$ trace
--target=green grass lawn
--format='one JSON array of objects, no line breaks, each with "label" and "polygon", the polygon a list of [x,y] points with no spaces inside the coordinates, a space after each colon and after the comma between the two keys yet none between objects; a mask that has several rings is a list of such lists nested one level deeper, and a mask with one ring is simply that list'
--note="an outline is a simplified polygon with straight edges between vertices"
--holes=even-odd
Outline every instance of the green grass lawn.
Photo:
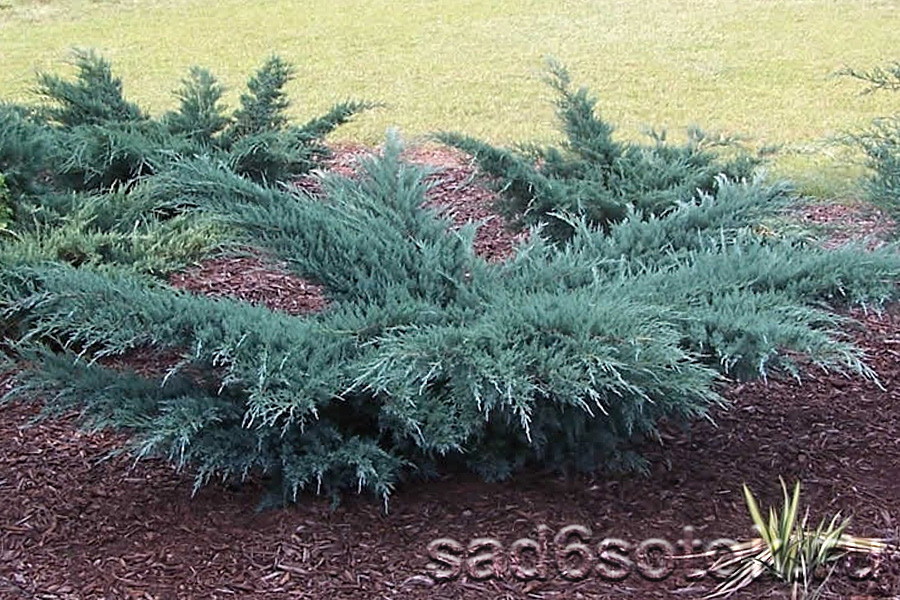
[{"label": "green grass lawn", "polygon": [[557,0],[448,1],[418,0],[200,1],[196,0],[0,0],[0,97],[24,100],[38,70],[62,71],[70,47],[94,47],[107,57],[125,81],[127,96],[155,112],[173,105],[170,92],[192,64],[209,67],[229,87],[232,106],[246,76],[270,54],[277,53],[297,65],[297,79],[290,88],[297,117],[312,116],[340,99],[355,98],[387,102],[388,106],[366,115],[336,135],[340,139],[379,142],[388,126],[397,126],[408,138],[443,129],[458,130],[499,143],[552,139],[554,123],[548,92],[540,83],[542,57],[552,55],[569,67],[575,80],[592,88],[601,99],[602,114],[617,125],[622,136],[635,137],[647,126],[666,127],[675,135],[689,125],[745,136],[757,145],[782,145],[775,168],[824,193],[838,193],[853,170],[834,158],[835,148],[822,146],[825,139],[895,110],[900,99],[889,94],[860,96],[861,85],[832,75],[843,66],[868,67],[894,60],[900,12],[895,2],[884,0]]}]

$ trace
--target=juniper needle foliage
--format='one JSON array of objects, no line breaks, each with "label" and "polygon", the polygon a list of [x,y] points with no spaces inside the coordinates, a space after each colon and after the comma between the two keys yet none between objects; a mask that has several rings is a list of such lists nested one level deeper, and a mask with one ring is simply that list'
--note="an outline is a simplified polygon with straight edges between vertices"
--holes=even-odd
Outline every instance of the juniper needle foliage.
[{"label": "juniper needle foliage", "polygon": [[566,142],[560,147],[522,146],[515,150],[501,149],[459,133],[440,133],[436,139],[472,155],[482,170],[496,178],[503,197],[500,207],[509,218],[526,225],[544,224],[546,234],[563,243],[574,233],[567,215],[582,215],[591,225],[606,228],[633,215],[643,218],[661,215],[679,203],[692,201],[698,193],[715,193],[719,176],[735,180],[749,177],[759,164],[759,158],[740,153],[728,160],[721,160],[715,148],[734,144],[729,140],[711,138],[695,127],[689,131],[689,141],[680,147],[666,144],[664,134],[652,134],[655,143],[648,145],[632,144],[613,140],[614,127],[596,114],[597,101],[586,88],[574,88],[569,73],[563,66],[550,61],[546,80],[557,95],[556,108]]},{"label": "juniper needle foliage", "polygon": [[[866,182],[869,199],[888,213],[894,220],[900,220],[900,115],[892,115],[875,120],[867,131],[855,135],[852,139],[864,152],[870,172]],[[884,90],[895,92],[900,89],[900,63],[895,63],[887,67],[879,67],[866,71],[849,69],[842,72],[868,84],[865,93]]]},{"label": "juniper needle foliage", "polygon": [[[4,176],[14,214],[13,230],[25,241],[21,246],[0,248],[0,253],[6,261],[36,260],[38,256],[78,264],[88,262],[141,263],[155,271],[173,268],[196,256],[197,240],[212,233],[209,225],[165,198],[151,206],[146,196],[130,195],[138,181],[166,176],[184,162],[202,157],[254,182],[276,185],[307,172],[328,152],[322,141],[333,130],[373,105],[360,102],[343,102],[304,125],[292,125],[285,114],[290,105],[284,89],[294,71],[285,61],[273,55],[249,78],[247,92],[241,95],[240,106],[229,116],[221,100],[224,88],[208,70],[194,67],[174,94],[180,102],[175,110],[154,119],[124,97],[121,80],[113,74],[110,63],[90,50],[73,53],[76,75],[72,81],[53,74],[40,74],[38,91],[43,103],[37,106],[0,105],[0,171]],[[135,255],[144,251],[151,253],[143,259]]]},{"label": "juniper needle foliage", "polygon": [[[284,97],[262,90],[278,88],[288,73],[271,60],[251,85],[238,120],[218,119],[220,91],[207,73],[194,70],[182,89],[182,110],[157,123],[182,143],[213,149],[153,159],[146,175],[88,202],[80,191],[73,207],[53,197],[52,234],[67,239],[91,232],[91,251],[77,261],[59,255],[52,236],[24,242],[0,276],[0,305],[17,353],[31,365],[16,393],[41,392],[49,411],[77,409],[89,426],[126,429],[136,456],[163,456],[194,473],[197,487],[216,477],[239,481],[255,474],[265,476],[280,500],[296,500],[301,493],[371,492],[386,501],[399,482],[462,466],[488,479],[502,479],[530,467],[588,471],[648,468],[635,443],[657,437],[660,420],[687,425],[723,403],[718,388],[725,378],[751,378],[794,367],[789,358],[801,354],[823,366],[872,377],[861,354],[840,331],[848,324],[828,309],[838,304],[863,303],[874,306],[895,297],[900,264],[896,249],[826,251],[758,227],[792,200],[789,187],[727,176],[700,149],[631,148],[611,141],[610,129],[584,111],[592,105],[586,91],[570,92],[562,73],[556,74],[573,130],[585,126],[566,152],[543,151],[540,168],[505,150],[488,152],[509,173],[521,168],[522,177],[510,181],[523,193],[542,194],[552,221],[538,219],[516,254],[502,265],[485,262],[473,252],[474,227],[456,229],[426,204],[427,172],[400,159],[402,147],[395,136],[352,177],[326,176],[318,197],[243,168],[252,153],[238,161],[222,160],[221,146],[259,137],[258,126],[277,127],[293,141],[325,131],[353,109],[339,106],[329,116],[296,128],[280,118]],[[237,242],[283,261],[293,273],[325,287],[328,308],[313,315],[293,316],[234,300],[194,295],[171,288],[134,265],[149,253],[123,226],[133,222],[147,244],[162,237],[191,239],[178,223],[203,223],[229,231]],[[127,367],[134,354],[158,356],[157,368],[137,372]]]}]

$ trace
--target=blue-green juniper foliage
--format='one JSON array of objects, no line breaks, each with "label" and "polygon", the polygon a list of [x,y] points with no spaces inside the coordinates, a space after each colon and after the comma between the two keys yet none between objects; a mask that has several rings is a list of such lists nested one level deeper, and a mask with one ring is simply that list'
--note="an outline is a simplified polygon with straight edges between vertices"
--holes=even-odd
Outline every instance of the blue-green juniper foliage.
[{"label": "blue-green juniper foliage", "polygon": [[[28,360],[17,393],[38,392],[50,411],[79,410],[87,425],[127,430],[137,456],[162,456],[195,472],[198,487],[214,477],[236,480],[263,473],[283,499],[294,500],[300,492],[369,491],[386,500],[399,482],[461,467],[495,480],[532,466],[562,470],[645,469],[634,443],[656,436],[659,422],[689,424],[723,402],[718,389],[725,378],[756,377],[791,367],[797,353],[820,365],[873,376],[843,331],[849,323],[830,309],[853,302],[876,306],[895,296],[900,262],[894,246],[868,253],[853,246],[830,252],[788,235],[766,235],[760,225],[791,201],[790,188],[736,175],[711,154],[692,164],[695,150],[657,148],[635,159],[656,164],[648,185],[608,166],[634,151],[614,144],[600,118],[583,111],[567,127],[571,149],[541,155],[566,169],[565,189],[585,188],[577,203],[555,192],[544,197],[527,242],[504,264],[488,263],[473,253],[474,226],[456,230],[425,202],[427,173],[402,161],[399,140],[390,136],[381,155],[364,160],[356,177],[325,176],[319,196],[260,174],[293,171],[277,158],[287,145],[268,155],[250,153],[234,138],[289,131],[289,141],[303,137],[278,116],[284,97],[258,90],[280,85],[286,72],[269,62],[232,118],[220,118],[218,87],[207,75],[195,69],[182,91],[183,111],[154,122],[126,107],[107,115],[73,92],[64,96],[87,106],[51,110],[9,109],[9,126],[54,140],[59,128],[106,126],[125,117],[144,140],[163,127],[177,140],[170,149],[154,146],[113,173],[83,162],[73,187],[37,174],[25,159],[0,165],[17,174],[11,189],[30,218],[44,224],[3,243],[0,301],[11,354]],[[209,227],[230,241],[283,261],[293,273],[325,286],[329,305],[319,313],[296,317],[234,300],[193,295],[170,287],[158,275],[173,246],[152,241],[187,236],[197,227]],[[74,261],[52,253],[51,235],[68,227],[115,241]],[[137,351],[177,357],[156,374],[123,369],[119,359]],[[557,182],[517,155],[517,168],[534,169],[554,190]],[[596,207],[589,192],[608,170]]]}]

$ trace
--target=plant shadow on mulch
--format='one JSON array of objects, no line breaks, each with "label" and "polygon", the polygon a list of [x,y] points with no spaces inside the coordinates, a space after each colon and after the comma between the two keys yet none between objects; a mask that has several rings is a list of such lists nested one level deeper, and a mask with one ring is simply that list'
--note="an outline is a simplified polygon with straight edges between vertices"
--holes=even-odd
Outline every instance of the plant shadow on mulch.
[{"label": "plant shadow on mulch", "polygon": [[[504,575],[478,579],[466,574],[440,582],[429,567],[429,542],[450,537],[465,545],[478,538],[496,538],[508,550],[518,538],[544,539],[573,524],[590,528],[589,546],[595,561],[600,540],[618,538],[634,546],[649,538],[668,540],[680,555],[687,526],[701,545],[719,538],[747,539],[753,534],[740,491],[746,482],[766,505],[780,502],[779,476],[803,483],[803,503],[811,507],[814,521],[838,511],[852,517],[851,533],[887,537],[895,532],[900,486],[900,403],[896,389],[900,376],[900,310],[894,307],[881,314],[851,313],[864,325],[853,334],[868,353],[881,384],[822,372],[805,372],[802,381],[776,380],[731,386],[726,395],[734,404],[688,431],[666,431],[662,445],[648,445],[644,452],[654,465],[650,476],[626,475],[563,478],[534,472],[492,485],[462,474],[401,488],[392,498],[388,513],[371,497],[348,497],[334,509],[327,500],[309,496],[291,508],[256,512],[262,489],[254,484],[238,489],[211,484],[192,497],[192,479],[157,460],[135,463],[126,456],[108,456],[123,438],[114,434],[78,432],[73,417],[30,423],[40,408],[32,403],[12,403],[1,408],[0,437],[0,598],[320,598],[324,599],[579,598],[700,598],[717,584],[713,578],[689,575],[709,563],[675,561],[673,573],[660,581],[649,580],[635,550],[628,555],[637,562],[623,581],[603,579],[598,568],[583,578],[566,578],[550,557],[546,579],[516,577],[511,566]],[[210,261],[173,277],[172,284],[200,293],[226,293],[297,314],[320,307],[320,291],[261,259],[240,257]],[[433,194],[435,203],[452,204],[458,221],[489,217],[491,196],[458,156],[422,152],[417,159],[449,165]],[[824,598],[885,597],[900,593],[898,583],[887,576],[858,582],[837,574],[828,581]],[[479,235],[479,252],[502,259],[516,242],[495,219]],[[734,598],[788,598],[786,587],[763,579]]]}]

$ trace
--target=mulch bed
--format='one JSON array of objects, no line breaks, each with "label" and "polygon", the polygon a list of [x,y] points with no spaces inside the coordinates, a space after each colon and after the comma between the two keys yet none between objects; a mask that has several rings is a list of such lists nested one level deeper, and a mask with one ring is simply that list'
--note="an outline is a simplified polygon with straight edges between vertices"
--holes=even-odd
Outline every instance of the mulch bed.
[{"label": "mulch bed", "polygon": [[[766,504],[780,502],[779,476],[803,482],[803,502],[812,508],[814,520],[837,511],[853,518],[852,533],[888,537],[898,530],[900,494],[900,308],[880,314],[852,313],[864,325],[854,333],[880,378],[878,383],[813,370],[800,381],[775,380],[730,386],[731,407],[715,413],[716,425],[702,421],[687,431],[666,431],[662,444],[649,444],[643,452],[653,463],[651,476],[627,475],[566,478],[534,472],[504,483],[482,483],[467,475],[450,475],[436,482],[408,485],[396,491],[387,511],[371,497],[348,497],[334,509],[327,500],[310,496],[289,508],[256,512],[262,491],[255,483],[241,489],[209,484],[192,497],[192,477],[154,459],[137,463],[124,455],[109,455],[123,440],[117,434],[78,432],[73,417],[30,423],[40,409],[33,403],[13,402],[0,411],[0,599],[171,598],[455,599],[700,598],[716,584],[709,576],[693,580],[687,575],[702,564],[677,561],[674,573],[660,582],[644,578],[637,567],[621,582],[607,581],[595,571],[583,578],[567,578],[550,560],[546,579],[523,580],[510,574],[480,580],[465,574],[442,582],[429,567],[428,543],[438,538],[452,538],[466,545],[476,538],[494,537],[508,549],[518,538],[547,539],[569,524],[590,527],[592,552],[603,538],[619,538],[633,545],[652,537],[677,542],[689,526],[703,542],[722,537],[745,539],[753,534],[740,491],[746,482]],[[211,260],[174,277],[171,283],[197,293],[230,295],[297,314],[321,308],[321,291],[259,256]],[[448,167],[436,180],[432,201],[453,207],[457,223],[490,217],[491,194],[462,158],[426,149],[417,158]],[[900,581],[883,574],[878,580],[858,582],[837,575],[828,582],[826,598],[897,597]],[[483,256],[502,260],[517,241],[496,218],[478,243]],[[784,586],[761,580],[736,598],[788,598]],[[0,394],[12,380],[0,375]]]},{"label": "mulch bed", "polygon": [[284,264],[258,256],[228,256],[209,259],[169,277],[169,283],[174,287],[205,295],[217,297],[227,296],[253,304],[265,306],[273,310],[280,310],[293,315],[299,315],[322,310],[327,304],[322,287],[309,282],[289,272]]},{"label": "mulch bed", "polygon": [[823,245],[827,248],[834,248],[850,242],[862,242],[870,249],[879,247],[894,227],[894,221],[891,217],[878,208],[864,202],[836,203],[810,202],[800,206],[795,215],[800,224],[819,228],[826,233]]}]

